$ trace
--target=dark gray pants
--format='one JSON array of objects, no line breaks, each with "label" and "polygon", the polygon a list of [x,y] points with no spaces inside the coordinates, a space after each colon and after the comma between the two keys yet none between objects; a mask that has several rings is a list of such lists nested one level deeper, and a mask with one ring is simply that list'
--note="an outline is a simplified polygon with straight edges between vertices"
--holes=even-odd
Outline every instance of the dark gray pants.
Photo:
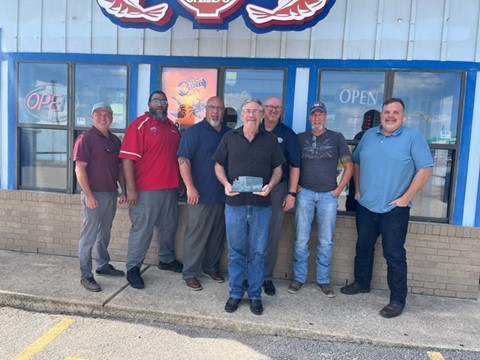
[{"label": "dark gray pants", "polygon": [[82,191],[80,195],[83,215],[83,222],[81,230],[78,253],[80,265],[81,277],[83,279],[93,276],[92,271],[92,251],[94,244],[96,247],[96,268],[100,269],[109,263],[110,257],[107,249],[110,241],[112,223],[116,212],[118,192],[95,192],[93,193],[98,203],[98,207],[94,209],[87,208],[85,204],[85,195]]},{"label": "dark gray pants", "polygon": [[282,203],[288,192],[288,187],[286,182],[281,182],[273,189],[270,195],[272,204],[272,216],[270,221],[265,260],[264,281],[272,280],[274,269],[276,264],[280,240],[283,222],[284,222],[285,213],[283,209]]},{"label": "dark gray pants", "polygon": [[196,277],[203,271],[207,273],[214,273],[219,271],[219,265],[225,234],[224,203],[217,204],[207,204],[187,205],[188,212],[187,217],[187,222],[184,239],[184,256],[183,279],[190,279]]},{"label": "dark gray pants", "polygon": [[139,191],[137,205],[129,207],[129,214],[132,224],[128,241],[126,269],[129,270],[136,266],[141,268],[151,243],[154,227],[157,227],[158,255],[161,262],[169,263],[175,260],[174,241],[177,228],[178,218],[178,202],[177,189],[167,189],[163,190]]}]

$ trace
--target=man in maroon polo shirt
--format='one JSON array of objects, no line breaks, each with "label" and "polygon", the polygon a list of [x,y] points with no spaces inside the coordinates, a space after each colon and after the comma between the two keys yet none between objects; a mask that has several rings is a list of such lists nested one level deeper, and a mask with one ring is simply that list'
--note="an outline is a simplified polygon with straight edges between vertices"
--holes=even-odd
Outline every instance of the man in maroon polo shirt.
[{"label": "man in maroon polo shirt", "polygon": [[75,143],[73,156],[75,163],[75,170],[78,183],[81,188],[81,199],[83,214],[83,221],[79,244],[79,256],[81,275],[81,283],[87,290],[97,292],[102,290],[92,275],[92,248],[96,244],[96,273],[102,275],[123,276],[124,272],[115,268],[109,263],[110,257],[107,248],[109,244],[112,224],[116,211],[119,183],[121,189],[119,203],[124,203],[126,199],[125,181],[122,169],[122,165],[118,158],[121,145],[120,139],[108,130],[113,120],[113,113],[111,108],[108,104],[101,102],[93,106],[91,117],[93,125],[90,129],[78,137]]}]

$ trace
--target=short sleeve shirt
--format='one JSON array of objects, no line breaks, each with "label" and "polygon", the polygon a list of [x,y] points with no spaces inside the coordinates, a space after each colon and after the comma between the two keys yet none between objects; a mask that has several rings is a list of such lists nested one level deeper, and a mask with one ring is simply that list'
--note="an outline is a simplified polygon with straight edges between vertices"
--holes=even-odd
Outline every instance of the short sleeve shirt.
[{"label": "short sleeve shirt", "polygon": [[[297,168],[299,168],[301,163],[301,157],[299,140],[297,134],[293,130],[283,123],[279,122],[271,132],[271,133],[277,137],[278,143],[286,159],[282,166],[282,181],[288,182],[289,176],[290,166]],[[263,122],[260,127],[266,131]]]},{"label": "short sleeve shirt", "polygon": [[430,150],[424,137],[419,131],[413,128],[402,126],[389,136],[383,135],[380,126],[366,131],[353,154],[353,161],[360,166],[360,204],[375,213],[387,213],[397,205],[389,205],[390,202],[402,196],[409,187],[416,173],[420,169],[434,166]]},{"label": "short sleeve shirt", "polygon": [[[270,180],[273,169],[283,164],[285,160],[277,139],[274,135],[263,130],[259,131],[251,143],[243,134],[243,126],[225,134],[220,143],[213,157],[218,164],[224,167],[228,181],[231,183],[240,176],[252,176],[261,177],[265,186]],[[231,206],[260,206],[264,207],[271,206],[270,195],[265,197],[248,193],[240,193],[239,195],[227,197],[226,203]]]},{"label": "short sleeve shirt", "polygon": [[344,136],[340,133],[326,129],[326,132],[319,136],[314,136],[311,131],[301,133],[298,135],[300,140],[302,161],[300,169],[300,177],[299,184],[300,186],[316,192],[326,192],[334,190],[337,186],[337,171],[340,158],[351,158],[351,154]]},{"label": "short sleeve shirt", "polygon": [[213,159],[213,155],[221,140],[225,133],[231,129],[223,124],[219,132],[214,128],[205,120],[189,127],[183,135],[177,155],[189,159],[191,164],[191,170],[193,181],[200,195],[200,204],[222,203],[225,202],[225,192],[223,186],[216,177],[214,169],[215,162]]},{"label": "short sleeve shirt", "polygon": [[86,171],[90,189],[95,192],[112,192],[117,191],[118,187],[117,183],[119,171],[119,161],[118,156],[120,151],[121,143],[120,138],[109,132],[108,136],[103,135],[99,130],[92,126],[89,130],[82,134],[76,139],[74,147],[73,156],[73,161],[81,161],[87,163]]},{"label": "short sleeve shirt", "polygon": [[178,188],[180,179],[177,157],[177,153],[180,141],[180,132],[173,122],[169,120],[161,121],[154,119],[148,111],[145,114],[136,118],[127,128],[123,141],[120,153],[120,158],[133,160],[135,163],[135,177],[136,189],[140,191],[149,190],[156,190]]}]

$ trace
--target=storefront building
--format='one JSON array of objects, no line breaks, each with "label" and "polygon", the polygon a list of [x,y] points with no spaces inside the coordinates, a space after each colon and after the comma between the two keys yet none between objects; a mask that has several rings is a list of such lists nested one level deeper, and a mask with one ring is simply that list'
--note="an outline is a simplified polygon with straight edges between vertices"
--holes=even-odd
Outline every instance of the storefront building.
[{"label": "storefront building", "polygon": [[[383,100],[393,96],[403,98],[406,104],[406,124],[420,130],[429,143],[435,163],[431,179],[415,200],[412,212],[416,233],[414,239],[428,242],[424,249],[446,237],[453,239],[434,253],[428,249],[417,259],[428,263],[445,262],[452,264],[451,269],[421,277],[423,270],[417,271],[418,291],[446,296],[477,297],[480,268],[480,190],[480,95],[478,78],[480,69],[480,4],[475,0],[466,0],[460,5],[448,0],[412,0],[397,2],[386,0],[324,0],[280,1],[206,0],[149,1],[99,0],[90,2],[41,0],[37,1],[18,0],[4,5],[0,17],[0,90],[0,187],[7,204],[54,198],[52,207],[68,204],[59,214],[75,219],[78,188],[71,159],[74,139],[91,126],[90,111],[93,102],[108,101],[114,109],[113,131],[120,135],[134,118],[146,110],[149,93],[156,89],[166,90],[169,100],[169,114],[183,129],[202,119],[206,100],[216,93],[224,98],[227,109],[225,121],[232,127],[237,126],[239,106],[246,97],[264,99],[275,94],[284,100],[284,122],[298,132],[308,130],[308,104],[319,98],[327,104],[327,128],[342,132],[353,148],[355,135],[361,130],[364,113],[372,109],[380,110]],[[5,224],[3,248],[46,252],[50,232],[56,233],[54,222],[41,239],[33,240],[27,226],[15,217],[15,211],[4,205],[1,211],[14,217]],[[336,257],[348,264],[349,269],[337,271],[337,283],[349,277],[355,238],[352,213],[345,210],[345,195],[340,198],[337,237],[345,236],[350,255]],[[76,219],[70,231],[71,244],[67,248],[58,247],[58,254],[75,255]],[[288,277],[290,273],[291,249],[286,243],[284,266],[277,276]],[[465,276],[468,272],[466,283],[456,289],[447,288]],[[118,226],[128,227],[128,218]],[[35,205],[24,205],[30,212]],[[351,229],[344,234],[340,226]],[[429,288],[427,283],[441,284]],[[285,237],[293,233],[289,227]]]}]

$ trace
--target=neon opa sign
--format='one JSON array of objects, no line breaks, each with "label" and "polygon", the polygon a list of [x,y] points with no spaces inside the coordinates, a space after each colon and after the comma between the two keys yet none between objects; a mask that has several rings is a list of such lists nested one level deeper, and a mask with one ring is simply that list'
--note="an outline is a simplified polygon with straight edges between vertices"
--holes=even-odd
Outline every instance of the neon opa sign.
[{"label": "neon opa sign", "polygon": [[65,85],[59,84],[54,81],[48,83],[42,82],[27,94],[24,100],[24,106],[27,112],[32,116],[43,121],[54,123],[62,123],[67,121],[67,88]]}]

